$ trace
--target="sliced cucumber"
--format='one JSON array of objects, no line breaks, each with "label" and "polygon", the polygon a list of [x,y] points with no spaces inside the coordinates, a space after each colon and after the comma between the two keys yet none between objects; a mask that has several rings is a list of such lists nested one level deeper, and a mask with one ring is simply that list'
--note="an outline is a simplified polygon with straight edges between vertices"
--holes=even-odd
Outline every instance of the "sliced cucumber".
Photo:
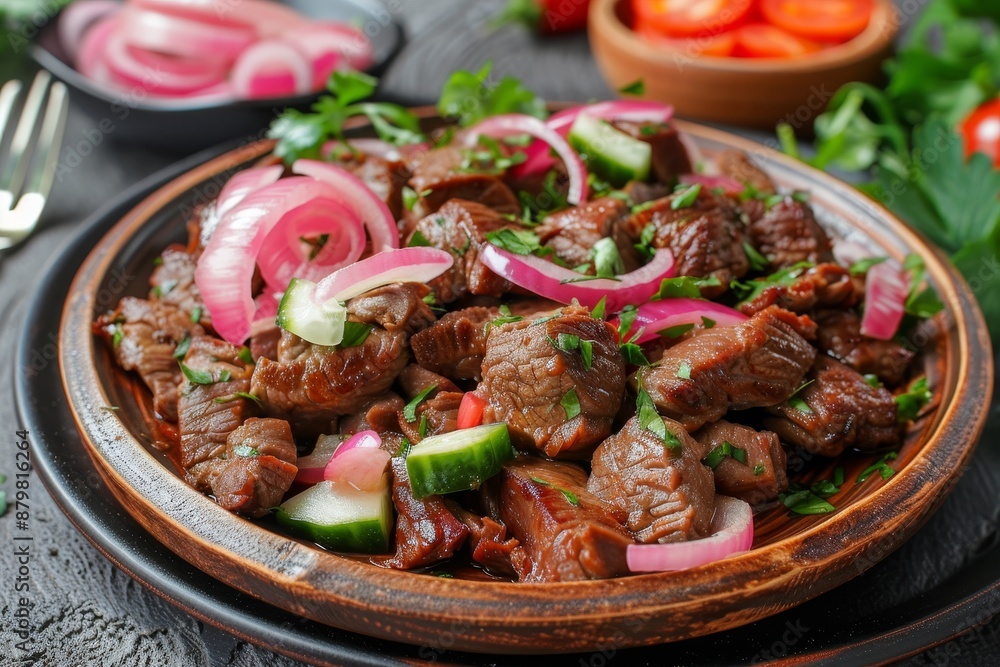
[{"label": "sliced cucumber", "polygon": [[650,175],[652,152],[651,145],[618,130],[605,121],[581,113],[571,127],[568,137],[569,143],[585,160],[589,169],[597,175],[616,187],[620,187],[631,181],[645,181]]},{"label": "sliced cucumber", "polygon": [[417,499],[432,495],[443,494],[478,488],[485,480],[500,472],[502,465],[513,458],[515,454],[512,448],[506,424],[491,424],[429,437],[412,447],[405,462],[413,494]]},{"label": "sliced cucumber", "polygon": [[336,551],[359,553],[384,553],[389,550],[390,536],[393,529],[393,509],[389,479],[387,474],[380,489],[376,491],[363,492],[327,481],[319,483],[288,500],[278,508],[276,519],[292,533],[311,540],[324,547]]},{"label": "sliced cucumber", "polygon": [[307,341],[319,345],[331,346],[339,344],[343,338],[347,312],[346,307],[338,301],[333,299],[323,304],[317,304],[313,298],[315,283],[304,279],[292,278],[279,304],[276,323],[279,327],[297,335]]}]

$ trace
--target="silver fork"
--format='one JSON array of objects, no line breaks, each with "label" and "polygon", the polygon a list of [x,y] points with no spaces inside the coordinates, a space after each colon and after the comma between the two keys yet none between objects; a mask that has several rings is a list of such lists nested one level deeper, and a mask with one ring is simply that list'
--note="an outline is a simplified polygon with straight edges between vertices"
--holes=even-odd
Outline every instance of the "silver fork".
[{"label": "silver fork", "polygon": [[[68,95],[65,86],[59,82],[53,83],[50,73],[41,70],[35,77],[25,99],[6,153],[0,157],[0,250],[7,249],[26,239],[35,229],[52,187],[66,122]],[[0,145],[5,137],[22,89],[21,81],[12,80],[0,87]]]}]

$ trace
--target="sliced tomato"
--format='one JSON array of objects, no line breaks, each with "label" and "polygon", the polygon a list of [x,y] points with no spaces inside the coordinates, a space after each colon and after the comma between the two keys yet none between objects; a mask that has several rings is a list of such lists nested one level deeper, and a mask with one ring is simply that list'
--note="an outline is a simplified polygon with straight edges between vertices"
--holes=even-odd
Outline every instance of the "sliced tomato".
[{"label": "sliced tomato", "polygon": [[742,24],[757,0],[633,0],[633,10],[635,17],[635,29],[639,31],[660,33],[669,37],[694,37],[706,34],[716,35],[732,29]]},{"label": "sliced tomato", "polygon": [[735,36],[736,42],[734,55],[751,58],[793,58],[815,52],[822,48],[819,44],[803,38],[777,27],[762,23],[756,23],[744,26],[738,29]]},{"label": "sliced tomato", "polygon": [[674,51],[684,55],[697,56],[704,56],[727,57],[732,55],[736,44],[736,38],[734,30],[716,35],[711,35],[703,37],[683,38],[667,37],[658,32],[646,30],[635,31],[644,39],[653,45]]},{"label": "sliced tomato", "polygon": [[479,426],[483,423],[486,401],[473,392],[465,392],[460,403],[457,419],[457,429],[463,429]]},{"label": "sliced tomato", "polygon": [[995,165],[1000,169],[1000,99],[994,99],[983,104],[969,115],[962,125],[962,130],[964,138],[967,158],[977,152],[983,153],[992,159]]},{"label": "sliced tomato", "polygon": [[874,6],[873,0],[761,0],[761,11],[768,22],[807,39],[825,42],[842,42],[852,39],[864,31],[870,21]]}]

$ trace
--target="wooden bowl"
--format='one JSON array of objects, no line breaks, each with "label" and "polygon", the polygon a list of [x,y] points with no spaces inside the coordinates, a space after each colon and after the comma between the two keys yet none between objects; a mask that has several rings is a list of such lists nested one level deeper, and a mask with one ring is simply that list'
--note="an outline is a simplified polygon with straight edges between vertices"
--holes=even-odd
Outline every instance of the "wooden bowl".
[{"label": "wooden bowl", "polygon": [[833,501],[838,511],[826,516],[793,518],[781,507],[757,515],[754,548],[747,553],[687,571],[576,583],[528,584],[452,579],[378,568],[358,558],[338,556],[271,530],[269,522],[253,522],[229,513],[187,485],[155,446],[156,424],[148,419],[150,399],[139,380],[118,370],[106,347],[90,334],[94,315],[113,307],[122,295],[145,295],[154,260],[166,244],[184,239],[184,214],[216,194],[231,172],[254,164],[273,148],[269,141],[250,144],[212,160],[174,180],[142,201],[103,237],[79,268],[65,304],[59,334],[59,361],[66,397],[89,454],[120,503],[157,541],[221,582],[286,610],[323,623],[372,636],[437,648],[497,653],[555,653],[649,645],[707,634],[742,625],[792,607],[861,574],[904,542],[942,501],[968,460],[986,419],[993,378],[989,336],[970,290],[941,255],[896,218],[846,184],[739,137],[692,124],[677,123],[706,156],[730,147],[750,151],[783,188],[810,191],[820,220],[834,236],[862,243],[901,260],[909,252],[919,252],[946,308],[914,342],[924,349],[924,368],[936,397],[936,408],[913,426],[893,465],[899,472],[886,481],[875,475],[862,485],[851,482],[875,457],[846,455],[792,474],[799,482],[831,477],[835,465],[844,465],[848,482]]},{"label": "wooden bowl", "polygon": [[610,87],[616,90],[639,79],[645,82],[644,97],[674,105],[679,115],[692,119],[771,129],[779,122],[788,122],[797,130],[811,130],[811,119],[823,111],[834,94],[842,85],[852,81],[877,82],[882,76],[882,62],[889,56],[900,23],[891,0],[877,0],[869,26],[862,34],[846,43],[797,59],[758,59],[700,56],[655,47],[630,29],[630,0],[591,0],[588,33],[596,61]]}]

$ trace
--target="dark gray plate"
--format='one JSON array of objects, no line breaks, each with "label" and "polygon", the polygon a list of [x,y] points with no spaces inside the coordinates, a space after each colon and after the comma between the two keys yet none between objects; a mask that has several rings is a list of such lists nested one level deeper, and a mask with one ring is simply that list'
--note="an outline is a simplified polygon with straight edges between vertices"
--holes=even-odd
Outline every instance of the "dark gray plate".
[{"label": "dark gray plate", "polygon": [[[263,132],[275,115],[287,107],[305,109],[315,100],[316,94],[288,98],[236,101],[224,103],[158,100],[108,91],[74,69],[57,37],[57,20],[53,20],[43,29],[31,51],[34,60],[70,87],[74,98],[98,126],[104,118],[115,126],[114,139],[142,144],[177,154],[195,152],[229,139],[241,138],[247,140],[263,138]],[[404,43],[404,31],[397,17],[379,0],[279,0],[307,16],[327,20],[340,20],[359,24],[374,44],[375,62],[368,72],[380,76]]]}]

